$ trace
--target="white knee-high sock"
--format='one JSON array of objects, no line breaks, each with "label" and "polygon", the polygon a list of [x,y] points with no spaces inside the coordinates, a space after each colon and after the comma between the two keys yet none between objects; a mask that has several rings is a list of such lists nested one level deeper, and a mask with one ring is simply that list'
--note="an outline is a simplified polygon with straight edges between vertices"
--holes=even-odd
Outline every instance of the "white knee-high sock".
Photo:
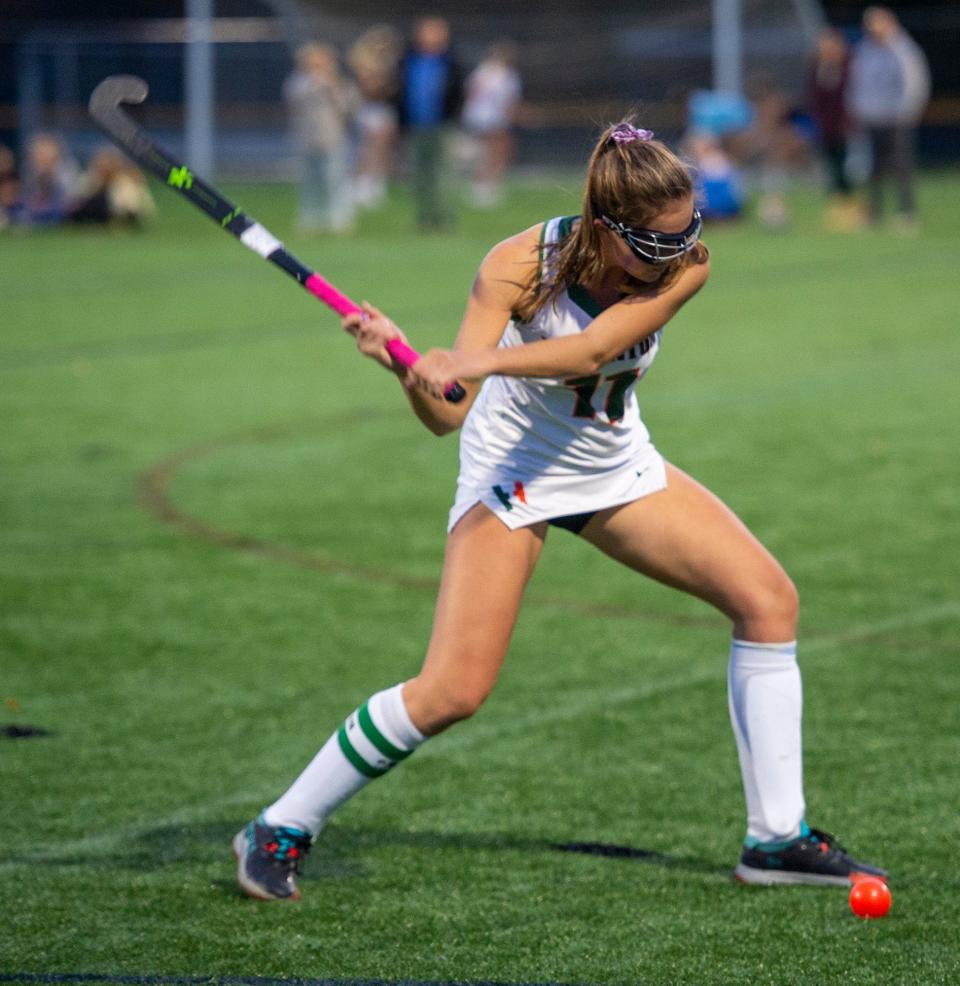
[{"label": "white knee-high sock", "polygon": [[796,641],[779,644],[756,643],[734,639],[731,647],[728,674],[728,694],[730,714],[737,745],[746,799],[748,842],[775,842],[795,837],[801,833],[805,806],[803,791],[801,742],[802,686],[796,655]]},{"label": "white knee-high sock", "polygon": [[316,835],[334,810],[377,777],[381,776],[412,753],[426,738],[412,723],[402,700],[402,684],[375,694],[363,706],[355,710],[329,739],[287,791],[262,814],[267,825],[294,827]]}]

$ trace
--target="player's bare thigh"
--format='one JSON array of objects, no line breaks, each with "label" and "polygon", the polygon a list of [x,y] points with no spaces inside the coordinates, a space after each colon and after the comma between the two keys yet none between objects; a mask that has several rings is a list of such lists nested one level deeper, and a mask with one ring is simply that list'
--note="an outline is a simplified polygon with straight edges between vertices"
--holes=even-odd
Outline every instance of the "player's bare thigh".
[{"label": "player's bare thigh", "polygon": [[412,720],[423,733],[432,734],[473,713],[493,688],[510,640],[524,591],[542,549],[547,527],[545,523],[510,531],[485,505],[478,503],[458,522],[448,537],[432,635],[421,674],[405,683],[403,696]]},{"label": "player's bare thigh", "polygon": [[644,575],[708,601],[732,619],[736,637],[755,641],[783,642],[796,636],[797,600],[794,586],[778,562],[726,505],[707,489],[674,466],[667,464],[668,485],[665,489],[625,505],[598,513],[583,530],[582,536],[603,551]]}]

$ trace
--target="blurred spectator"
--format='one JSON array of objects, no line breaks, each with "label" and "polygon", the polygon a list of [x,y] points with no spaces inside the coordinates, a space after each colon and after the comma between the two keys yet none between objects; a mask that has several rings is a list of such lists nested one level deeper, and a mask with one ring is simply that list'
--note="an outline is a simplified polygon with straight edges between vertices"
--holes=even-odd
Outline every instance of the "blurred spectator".
[{"label": "blurred spectator", "polygon": [[860,208],[853,195],[853,188],[847,172],[847,143],[851,128],[846,103],[849,74],[849,51],[842,33],[834,28],[826,28],[819,35],[808,82],[808,100],[811,117],[815,126],[820,149],[827,168],[828,186],[831,197],[826,216],[827,227],[838,230],[856,229],[861,223]]},{"label": "blurred spectator", "polygon": [[479,143],[480,152],[471,187],[473,205],[486,208],[495,205],[501,197],[503,179],[512,158],[514,147],[513,127],[515,123],[522,93],[522,81],[516,66],[518,59],[518,48],[512,41],[499,41],[491,46],[483,59],[467,78],[462,122],[468,134]]},{"label": "blurred spectator", "polygon": [[80,173],[78,167],[60,137],[52,133],[39,133],[30,138],[27,144],[20,201],[10,214],[14,220],[25,224],[54,224],[63,220],[77,192]]},{"label": "blurred spectator", "polygon": [[416,22],[413,41],[402,62],[400,104],[401,122],[408,128],[412,153],[413,184],[418,224],[421,229],[439,229],[450,225],[452,216],[445,188],[447,165],[447,124],[459,116],[462,102],[462,85],[459,67],[451,50],[449,25],[445,19],[438,17],[425,17]]},{"label": "blurred spectator", "polygon": [[289,107],[294,134],[301,157],[301,178],[298,226],[306,232],[326,231],[344,232],[353,228],[354,206],[350,181],[348,128],[353,115],[359,110],[360,96],[355,85],[341,74],[337,54],[329,45],[308,42],[296,51],[296,69],[284,83],[284,97]]},{"label": "blurred spectator", "polygon": [[883,187],[888,176],[894,176],[897,188],[898,225],[905,231],[915,229],[916,209],[913,185],[914,162],[913,149],[914,131],[928,101],[930,92],[930,76],[927,61],[921,49],[904,30],[892,11],[884,7],[870,7],[864,12],[863,21],[866,36],[855,50],[851,67],[849,105],[854,119],[865,130],[871,147],[872,163],[869,184],[870,220],[876,222],[881,218],[883,210]]},{"label": "blurred spectator", "polygon": [[17,205],[20,195],[20,185],[16,169],[16,160],[13,151],[5,145],[0,145],[0,230],[8,225],[12,212]]},{"label": "blurred spectator", "polygon": [[119,151],[109,146],[101,149],[93,156],[80,183],[81,195],[70,207],[67,218],[73,222],[137,226],[155,213],[155,205],[142,173]]},{"label": "blurred spectator", "polygon": [[794,112],[784,93],[764,79],[758,79],[753,85],[752,100],[755,118],[748,129],[731,135],[728,139],[731,151],[737,159],[754,170],[759,193],[757,214],[761,224],[772,231],[787,227],[790,220],[786,194],[793,173],[808,162],[809,156],[807,142],[795,124]]},{"label": "blurred spectator", "polygon": [[685,139],[685,151],[694,169],[693,176],[698,208],[703,218],[713,220],[728,220],[736,218],[742,213],[745,198],[742,179],[736,164],[724,149],[719,139],[710,133],[694,132]]},{"label": "blurred spectator", "polygon": [[743,96],[728,92],[709,90],[696,90],[689,96],[688,107],[688,122],[691,129],[698,134],[708,134],[719,139],[747,130],[755,121],[756,115],[753,105]]},{"label": "blurred spectator", "polygon": [[358,84],[363,101],[357,116],[360,144],[354,180],[354,200],[359,207],[371,208],[381,204],[386,194],[388,180],[391,174],[398,130],[397,98],[399,90],[399,63],[403,47],[402,36],[390,26],[380,25],[371,28],[358,38],[350,50],[348,60]]}]

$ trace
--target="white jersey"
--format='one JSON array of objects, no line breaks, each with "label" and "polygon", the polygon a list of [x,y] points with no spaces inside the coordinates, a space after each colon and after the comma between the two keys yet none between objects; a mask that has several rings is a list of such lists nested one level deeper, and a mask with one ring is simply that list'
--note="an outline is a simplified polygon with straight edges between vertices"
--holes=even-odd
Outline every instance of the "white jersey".
[{"label": "white jersey", "polygon": [[465,84],[466,96],[461,120],[468,129],[478,133],[489,133],[509,129],[512,124],[515,107],[521,96],[522,86],[520,75],[516,70],[497,62],[488,61],[481,63],[470,75]]},{"label": "white jersey", "polygon": [[[548,378],[489,376],[461,428],[460,469],[456,500],[450,514],[449,529],[478,501],[485,503],[511,530],[551,518],[594,511],[632,501],[666,486],[665,468],[641,419],[634,386],[651,366],[659,347],[662,328],[605,365],[597,374],[581,377]],[[499,344],[501,348],[581,333],[603,309],[581,287],[575,285],[525,323],[515,317],[508,323]],[[552,277],[549,255],[542,247],[568,235],[576,216],[546,221],[541,238],[540,277]]]}]

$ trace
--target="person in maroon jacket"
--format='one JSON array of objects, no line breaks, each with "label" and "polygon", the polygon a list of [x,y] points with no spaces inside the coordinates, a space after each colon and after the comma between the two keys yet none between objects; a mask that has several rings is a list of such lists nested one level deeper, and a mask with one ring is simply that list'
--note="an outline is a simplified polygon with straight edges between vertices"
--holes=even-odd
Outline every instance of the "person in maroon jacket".
[{"label": "person in maroon jacket", "polygon": [[809,77],[808,98],[810,113],[817,130],[821,150],[826,164],[831,202],[826,215],[827,225],[835,229],[856,228],[862,221],[859,208],[853,196],[853,187],[846,170],[847,140],[851,127],[846,101],[850,57],[848,47],[842,33],[835,28],[827,28],[819,35]]}]

